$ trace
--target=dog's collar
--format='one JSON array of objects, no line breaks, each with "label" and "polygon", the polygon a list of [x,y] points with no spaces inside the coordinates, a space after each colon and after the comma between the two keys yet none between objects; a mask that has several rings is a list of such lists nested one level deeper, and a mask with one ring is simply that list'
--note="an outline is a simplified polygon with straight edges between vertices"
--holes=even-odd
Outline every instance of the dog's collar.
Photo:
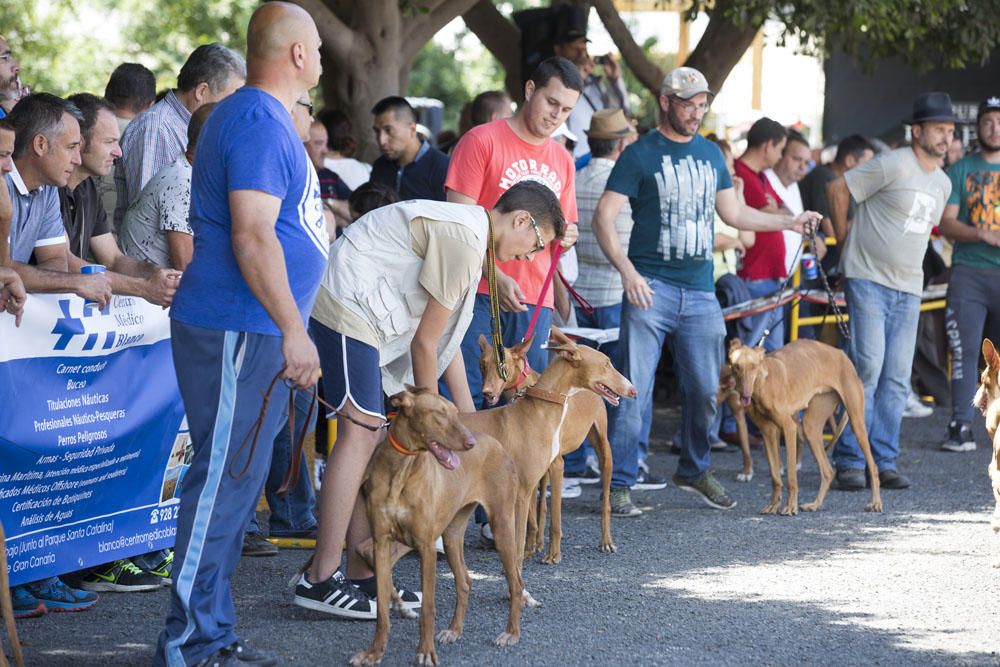
[{"label": "dog's collar", "polygon": [[533,386],[524,390],[524,395],[541,400],[559,405],[565,405],[568,397],[564,394],[550,391]]},{"label": "dog's collar", "polygon": [[524,360],[524,366],[518,379],[508,388],[510,389],[517,390],[519,386],[523,384],[527,379],[532,370],[528,361],[526,357]]},{"label": "dog's collar", "polygon": [[418,452],[409,449],[402,444],[394,435],[391,429],[387,431],[387,439],[391,447],[404,456],[416,456]]}]

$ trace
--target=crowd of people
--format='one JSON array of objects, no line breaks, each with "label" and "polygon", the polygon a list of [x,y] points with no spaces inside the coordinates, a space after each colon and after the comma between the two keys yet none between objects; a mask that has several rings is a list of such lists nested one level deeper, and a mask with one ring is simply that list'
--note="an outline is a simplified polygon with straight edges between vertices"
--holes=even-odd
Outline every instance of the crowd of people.
[{"label": "crowd of people", "polygon": [[[941,448],[959,453],[976,449],[971,426],[979,341],[1000,306],[1000,133],[1000,98],[989,97],[979,106],[977,149],[962,158],[952,147],[956,119],[946,93],[925,93],[914,102],[911,143],[891,150],[856,134],[842,140],[830,165],[818,164],[806,137],[766,117],[753,124],[738,158],[728,142],[701,133],[714,93],[702,73],[684,66],[671,70],[661,83],[659,125],[642,132],[628,117],[627,96],[615,58],[588,54],[585,23],[569,21],[554,36],[554,54],[532,72],[516,111],[506,93],[487,90],[466,105],[459,133],[436,143],[418,129],[416,112],[403,96],[386,97],[370,110],[380,156],[371,166],[355,158],[357,132],[342,109],[314,110],[309,95],[321,74],[319,34],[310,16],[298,6],[268,1],[250,19],[245,58],[219,43],[199,46],[180,69],[176,87],[157,97],[153,73],[139,64],[123,63],[111,75],[103,95],[28,93],[10,43],[0,40],[0,307],[19,320],[33,293],[71,292],[104,306],[117,293],[171,307],[171,346],[195,455],[182,487],[175,548],[115,561],[76,575],[71,586],[56,576],[13,589],[16,616],[86,609],[104,592],[145,591],[171,583],[171,609],[156,652],[156,664],[274,665],[274,659],[238,638],[229,581],[240,557],[275,554],[257,522],[255,504],[263,489],[270,507],[269,536],[317,538],[315,558],[296,584],[294,603],[338,617],[375,619],[374,575],[359,548],[371,536],[358,490],[387,420],[385,397],[411,384],[447,395],[463,412],[484,408],[479,338],[501,328],[503,345],[514,346],[535,326],[527,361],[538,372],[547,366],[546,333],[554,321],[619,331],[618,340],[602,347],[639,393],[609,411],[613,514],[624,518],[642,515],[630,493],[667,486],[648,466],[654,383],[662,352],[672,357],[682,411],[673,484],[721,510],[736,504],[712,472],[712,452],[735,438],[731,421],[715,404],[727,333],[716,288],[740,301],[773,294],[786,284],[814,227],[836,244],[814,243],[811,251],[843,288],[850,317],[847,350],[865,386],[866,421],[883,488],[904,489],[912,483],[898,470],[900,422],[906,410],[916,410],[910,378],[924,276],[923,261],[934,226],[953,244],[946,326],[952,357],[952,418]],[[306,472],[286,495],[277,492],[292,457],[292,442],[308,429],[310,394],[322,372],[324,399],[337,409],[339,426],[318,499]],[[775,350],[787,340],[780,309],[742,320],[734,331],[747,343]],[[864,460],[849,430],[834,449],[838,489],[864,489]],[[250,431],[272,445],[238,477],[223,474]],[[560,268],[594,309],[572,306],[562,286],[544,288],[557,245],[565,250]],[[566,459],[567,485],[597,481],[586,444]],[[260,397],[276,377],[297,388],[291,434],[286,400],[262,408]],[[405,605],[419,607],[420,592],[399,590]],[[86,264],[103,264],[104,273],[81,273]]]}]

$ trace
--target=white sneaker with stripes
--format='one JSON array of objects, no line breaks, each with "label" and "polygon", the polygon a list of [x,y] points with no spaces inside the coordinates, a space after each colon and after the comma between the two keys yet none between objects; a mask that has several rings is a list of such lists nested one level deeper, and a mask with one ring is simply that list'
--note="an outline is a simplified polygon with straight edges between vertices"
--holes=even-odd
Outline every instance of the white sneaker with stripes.
[{"label": "white sneaker with stripes", "polygon": [[374,620],[376,616],[376,602],[348,580],[338,568],[327,580],[317,583],[309,582],[305,573],[301,574],[295,588],[294,603],[298,606],[320,612],[351,619],[364,620]]}]

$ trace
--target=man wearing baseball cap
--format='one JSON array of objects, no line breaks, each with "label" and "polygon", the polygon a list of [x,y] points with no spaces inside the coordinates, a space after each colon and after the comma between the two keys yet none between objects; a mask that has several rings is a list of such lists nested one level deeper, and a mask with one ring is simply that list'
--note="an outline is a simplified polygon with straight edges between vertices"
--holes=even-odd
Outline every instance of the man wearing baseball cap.
[{"label": "man wearing baseball cap", "polygon": [[[954,243],[946,309],[947,330],[959,334],[948,336],[952,356],[951,377],[952,418],[948,428],[948,439],[940,446],[943,450],[957,452],[974,451],[976,446],[970,427],[973,410],[972,399],[976,389],[979,350],[986,322],[997,322],[1000,315],[1000,96],[992,95],[980,103],[977,120],[979,150],[956,162],[947,172],[953,186],[938,230]],[[1000,339],[999,326],[984,334],[995,341]]]},{"label": "man wearing baseball cap", "polygon": [[[620,274],[626,299],[622,304],[618,367],[637,387],[638,399],[623,402],[609,414],[609,436],[613,454],[612,503],[622,510],[631,504],[629,489],[636,481],[642,409],[652,394],[655,372],[664,341],[669,338],[682,397],[681,454],[673,483],[719,509],[731,509],[736,503],[710,472],[709,429],[715,415],[715,401],[726,330],[712,280],[715,212],[730,226],[751,231],[797,229],[821,217],[810,211],[797,216],[767,213],[749,208],[737,199],[723,155],[717,145],[697,134],[713,94],[703,74],[690,67],[672,69],[663,80],[659,99],[661,118],[659,126],[625,149],[612,171],[594,216],[593,227],[604,253]],[[617,235],[614,220],[626,202],[630,204],[634,224],[627,253]]]},{"label": "man wearing baseball cap", "polygon": [[[837,243],[842,248],[841,269],[844,276],[850,338],[847,350],[864,385],[866,426],[882,488],[903,490],[911,484],[897,469],[900,425],[909,390],[923,282],[922,262],[932,227],[938,223],[953,186],[939,165],[954,137],[955,118],[948,93],[930,92],[916,97],[911,118],[912,144],[884,153],[827,183],[827,198]],[[837,471],[835,487],[844,490],[865,489],[865,461],[850,425],[832,453]],[[847,212],[851,195],[858,204],[854,223],[848,229]]]}]

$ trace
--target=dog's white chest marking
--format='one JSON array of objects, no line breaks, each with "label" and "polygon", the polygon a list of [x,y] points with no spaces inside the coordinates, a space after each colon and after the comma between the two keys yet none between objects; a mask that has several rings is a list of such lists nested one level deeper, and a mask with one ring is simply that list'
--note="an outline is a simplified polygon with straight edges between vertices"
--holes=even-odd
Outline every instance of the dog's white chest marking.
[{"label": "dog's white chest marking", "polygon": [[564,424],[569,409],[570,399],[577,393],[584,390],[575,386],[567,394],[567,398],[562,407],[562,412],[559,424],[553,434],[551,445],[550,460],[550,464],[554,461],[559,454],[560,450],[561,430]]}]

